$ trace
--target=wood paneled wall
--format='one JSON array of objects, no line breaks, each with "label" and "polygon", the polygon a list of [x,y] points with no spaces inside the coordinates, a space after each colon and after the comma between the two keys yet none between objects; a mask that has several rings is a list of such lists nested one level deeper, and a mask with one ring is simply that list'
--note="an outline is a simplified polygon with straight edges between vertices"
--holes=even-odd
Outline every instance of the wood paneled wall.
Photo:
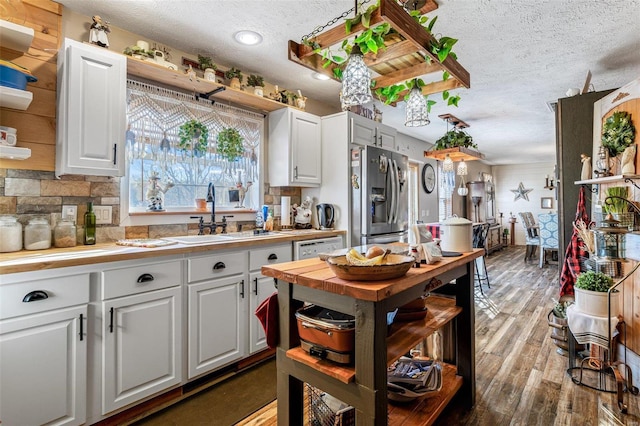
[{"label": "wood paneled wall", "polygon": [[18,135],[18,147],[31,148],[31,158],[24,160],[0,160],[0,168],[53,171],[55,166],[56,120],[57,52],[60,42],[62,5],[48,0],[23,0],[26,11],[26,21],[23,25],[34,29],[35,35],[31,47],[26,53],[18,52],[0,47],[0,57],[27,68],[38,78],[37,82],[28,84],[27,90],[33,92],[33,100],[27,110],[23,111],[0,107],[0,124],[16,128]]}]

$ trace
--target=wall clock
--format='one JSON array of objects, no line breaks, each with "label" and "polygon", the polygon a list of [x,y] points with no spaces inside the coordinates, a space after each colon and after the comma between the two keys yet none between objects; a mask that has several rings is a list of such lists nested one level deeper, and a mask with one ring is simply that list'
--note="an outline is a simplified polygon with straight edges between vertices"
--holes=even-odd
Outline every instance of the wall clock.
[{"label": "wall clock", "polygon": [[432,165],[427,163],[423,166],[422,173],[422,184],[423,188],[426,193],[432,193],[435,188],[436,182],[436,178],[435,171]]}]

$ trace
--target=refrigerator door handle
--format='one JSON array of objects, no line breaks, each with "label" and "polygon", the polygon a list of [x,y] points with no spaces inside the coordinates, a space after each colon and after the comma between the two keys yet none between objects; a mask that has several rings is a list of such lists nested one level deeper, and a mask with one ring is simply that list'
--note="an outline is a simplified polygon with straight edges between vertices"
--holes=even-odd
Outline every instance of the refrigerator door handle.
[{"label": "refrigerator door handle", "polygon": [[395,220],[397,199],[396,188],[396,173],[394,163],[391,159],[388,159],[388,174],[390,177],[389,181],[390,185],[391,195],[390,209],[388,217],[388,224],[392,224]]},{"label": "refrigerator door handle", "polygon": [[396,160],[393,160],[394,179],[395,189],[395,201],[394,218],[393,223],[397,223],[398,219],[400,200],[400,182],[399,169]]}]

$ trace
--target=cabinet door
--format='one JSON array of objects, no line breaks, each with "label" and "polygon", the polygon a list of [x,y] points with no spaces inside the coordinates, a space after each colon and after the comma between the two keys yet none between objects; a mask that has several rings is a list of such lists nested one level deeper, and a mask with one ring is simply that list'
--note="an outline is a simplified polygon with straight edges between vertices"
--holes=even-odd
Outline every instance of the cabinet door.
[{"label": "cabinet door", "polygon": [[65,39],[62,50],[59,54],[58,123],[56,166],[56,175],[67,174],[83,174],[107,176],[124,176],[124,146],[126,115],[126,57],[100,48]]},{"label": "cabinet door", "polygon": [[103,402],[102,415],[180,383],[181,379],[181,317],[180,286],[131,296],[123,297],[103,302],[103,349],[104,359],[102,383]]},{"label": "cabinet door", "polygon": [[243,274],[196,284],[188,284],[188,375],[190,379],[241,358],[246,354],[247,300],[246,275]]},{"label": "cabinet door", "polygon": [[361,145],[378,145],[378,142],[376,130],[376,122],[362,117],[350,115],[349,117],[350,123],[350,143]]},{"label": "cabinet door", "polygon": [[292,157],[291,162],[291,168],[292,183],[297,184],[321,184],[321,121],[319,117],[309,114],[296,111],[291,111],[292,116],[291,127],[291,153]]},{"label": "cabinet door", "polygon": [[249,353],[252,354],[256,352],[267,348],[266,337],[262,326],[255,314],[256,308],[265,300],[273,294],[276,290],[274,286],[274,279],[271,277],[267,277],[257,272],[250,274],[250,287],[249,328]]},{"label": "cabinet door", "polygon": [[376,137],[377,135],[377,145],[387,149],[394,150],[396,147],[396,138],[397,130],[391,127],[379,124],[377,128]]},{"label": "cabinet door", "polygon": [[85,423],[86,403],[86,334],[86,321],[87,307],[83,306],[57,310],[0,321],[0,418],[5,425],[37,425],[46,424],[67,425],[79,425]]}]

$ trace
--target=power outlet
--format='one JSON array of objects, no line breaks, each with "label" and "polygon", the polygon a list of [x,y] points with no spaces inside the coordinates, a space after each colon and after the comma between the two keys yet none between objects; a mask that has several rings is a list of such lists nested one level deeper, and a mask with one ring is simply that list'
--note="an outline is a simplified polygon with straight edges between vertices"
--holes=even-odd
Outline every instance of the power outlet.
[{"label": "power outlet", "polygon": [[62,219],[73,220],[76,224],[77,222],[77,206],[75,205],[63,205],[62,208]]},{"label": "power outlet", "polygon": [[96,218],[96,224],[112,224],[112,206],[94,206],[93,208]]}]

